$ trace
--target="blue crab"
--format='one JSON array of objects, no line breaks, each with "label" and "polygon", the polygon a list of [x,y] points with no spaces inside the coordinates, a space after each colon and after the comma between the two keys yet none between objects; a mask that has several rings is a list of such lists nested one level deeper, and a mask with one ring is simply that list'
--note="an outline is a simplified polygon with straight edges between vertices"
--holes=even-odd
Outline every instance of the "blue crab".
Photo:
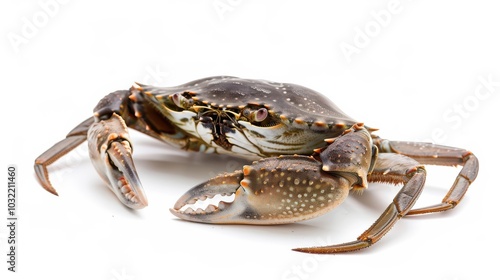
[{"label": "blue crab", "polygon": [[[182,219],[201,223],[274,224],[291,223],[313,218],[328,212],[344,201],[350,192],[366,190],[369,182],[381,182],[404,185],[377,221],[354,241],[336,245],[293,249],[300,252],[319,253],[338,253],[361,249],[376,243],[402,216],[438,212],[452,209],[459,203],[478,173],[478,160],[471,152],[463,149],[423,143],[394,141],[383,139],[373,134],[375,130],[351,118],[318,92],[293,84],[221,76],[196,80],[176,87],[158,87],[136,84],[128,90],[115,91],[103,98],[94,109],[94,115],[76,127],[62,140],[35,159],[35,172],[42,186],[48,191],[58,195],[49,180],[47,166],[68,152],[87,140],[92,163],[107,185],[124,205],[137,210],[149,205],[132,160],[132,146],[127,128],[132,128],[184,150],[209,153],[226,154],[256,161],[232,173],[221,174],[191,189],[176,202],[171,213]],[[425,164],[453,166],[463,166],[447,194],[439,204],[417,209],[412,208],[423,189],[426,177]],[[232,195],[233,201],[221,201],[196,210],[196,203],[218,195]]]}]

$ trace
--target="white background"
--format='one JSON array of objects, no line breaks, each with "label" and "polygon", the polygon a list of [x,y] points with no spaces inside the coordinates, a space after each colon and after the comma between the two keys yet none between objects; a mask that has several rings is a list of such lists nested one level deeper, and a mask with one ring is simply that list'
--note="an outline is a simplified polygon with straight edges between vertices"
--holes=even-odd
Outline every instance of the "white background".
[{"label": "white background", "polygon": [[[181,1],[19,1],[2,1],[0,9],[2,105],[1,167],[16,163],[18,170],[18,274],[7,272],[7,263],[2,261],[0,274],[12,279],[170,279],[325,279],[427,279],[456,280],[498,277],[498,201],[500,194],[498,183],[498,128],[500,97],[500,76],[499,5],[494,1],[330,1],[255,1],[233,0]],[[353,194],[336,210],[314,220],[284,226],[227,226],[198,224],[179,221],[167,211],[185,191],[215,174],[239,168],[244,162],[231,159],[177,152],[154,140],[133,132],[136,164],[151,205],[142,211],[126,210],[103,184],[90,163],[83,145],[51,167],[52,183],[61,196],[56,197],[43,190],[34,179],[33,160],[88,116],[102,96],[117,89],[128,89],[134,81],[163,86],[171,86],[211,75],[230,75],[300,84],[324,93],[351,116],[379,130],[378,135],[393,140],[430,141],[470,149],[479,157],[481,173],[458,208],[447,213],[402,219],[377,245],[362,251],[342,255],[316,256],[290,251],[294,247],[323,245],[352,241],[374,221],[390,202],[399,187],[374,184],[361,196]],[[427,186],[418,205],[434,204],[441,200],[458,172],[459,168],[429,168]],[[0,230],[0,260],[6,260],[8,231],[3,221]],[[1,196],[0,216],[6,217],[6,188]],[[491,80],[489,91],[480,80]]]}]

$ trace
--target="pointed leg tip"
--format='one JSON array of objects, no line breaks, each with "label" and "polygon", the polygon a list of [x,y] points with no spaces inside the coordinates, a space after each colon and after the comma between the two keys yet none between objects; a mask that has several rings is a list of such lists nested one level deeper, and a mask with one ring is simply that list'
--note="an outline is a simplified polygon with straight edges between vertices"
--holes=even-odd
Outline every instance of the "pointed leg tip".
[{"label": "pointed leg tip", "polygon": [[306,251],[304,251],[304,248],[294,248],[290,250],[297,252],[306,253]]},{"label": "pointed leg tip", "polygon": [[303,253],[316,254],[331,254],[334,252],[330,252],[320,249],[322,248],[311,247],[307,247],[305,248],[293,248],[292,251]]},{"label": "pointed leg tip", "polygon": [[43,180],[40,178],[38,178],[39,183],[40,183],[45,190],[52,194],[56,196],[59,196],[57,191],[55,189],[50,183],[48,180]]},{"label": "pointed leg tip", "polygon": [[43,188],[46,190],[50,193],[56,196],[60,196],[59,195],[55,189],[53,189]]},{"label": "pointed leg tip", "polygon": [[34,168],[35,172],[35,176],[38,181],[46,191],[47,191],[54,195],[58,196],[57,192],[51,184],[49,179],[48,177],[48,173],[46,169],[43,165],[36,162],[35,163]]},{"label": "pointed leg tip", "polygon": [[291,250],[304,253],[319,254],[331,254],[346,253],[360,250],[368,247],[372,245],[372,242],[365,241],[361,240],[354,241],[341,244],[316,247],[295,248]]}]

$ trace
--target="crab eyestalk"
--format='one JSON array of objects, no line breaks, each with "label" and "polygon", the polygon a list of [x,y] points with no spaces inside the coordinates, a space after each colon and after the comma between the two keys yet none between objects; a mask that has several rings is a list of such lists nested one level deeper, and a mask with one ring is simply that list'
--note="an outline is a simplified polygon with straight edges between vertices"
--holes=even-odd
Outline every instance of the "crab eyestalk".
[{"label": "crab eyestalk", "polygon": [[[179,218],[191,221],[209,223],[258,224],[276,224],[291,223],[316,217],[329,211],[338,205],[347,197],[352,182],[343,177],[330,175],[322,171],[320,163],[312,158],[303,156],[284,156],[276,158],[270,158],[259,161],[250,166],[244,166],[242,171],[221,175],[193,188],[178,200],[171,212]],[[190,210],[189,205],[194,205],[197,201],[220,194],[231,194],[234,193],[234,202],[222,202],[217,206],[210,206],[203,210]]]},{"label": "crab eyestalk", "polygon": [[148,204],[143,188],[136,171],[132,158],[132,149],[130,142],[127,128],[122,118],[116,114],[114,112],[109,119],[102,120],[93,124],[88,131],[88,138],[90,157],[95,168],[99,174],[122,203],[127,206],[134,209],[140,209],[146,207]]}]

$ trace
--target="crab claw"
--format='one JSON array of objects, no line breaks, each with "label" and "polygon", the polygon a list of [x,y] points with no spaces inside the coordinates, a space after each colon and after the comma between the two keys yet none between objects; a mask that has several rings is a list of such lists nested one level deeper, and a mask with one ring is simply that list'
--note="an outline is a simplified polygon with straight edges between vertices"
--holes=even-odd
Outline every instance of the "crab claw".
[{"label": "crab claw", "polygon": [[[211,223],[254,224],[277,224],[290,223],[313,218],[328,212],[342,202],[347,196],[352,183],[346,178],[339,176],[332,176],[321,170],[321,163],[310,157],[302,156],[281,156],[283,157],[268,158],[255,162],[250,166],[244,166],[242,171],[220,175],[191,189],[178,200],[171,211],[176,216],[182,219],[196,222]],[[196,203],[218,195],[235,195],[232,202],[222,201],[215,205],[210,203],[205,209],[197,208]]]},{"label": "crab claw", "polygon": [[[237,223],[239,218],[248,206],[245,202],[245,191],[240,187],[240,182],[243,178],[243,174],[240,170],[233,173],[220,175],[212,179],[193,188],[184,194],[176,203],[170,211],[176,216],[182,219],[196,222],[215,223]],[[234,204],[231,202],[226,202],[220,199],[216,202],[214,196],[219,196],[219,198],[232,196],[233,194],[236,201],[241,202]],[[207,201],[203,204],[208,204],[205,209],[194,206],[201,201]],[[210,204],[209,200],[213,200],[218,205]]]},{"label": "crab claw", "polygon": [[88,131],[88,139],[90,156],[93,164],[97,171],[110,188],[124,205],[134,209],[145,208],[148,204],[143,188],[136,171],[132,158],[132,150],[126,125],[122,118],[114,112],[109,119],[102,120],[93,124]]}]

